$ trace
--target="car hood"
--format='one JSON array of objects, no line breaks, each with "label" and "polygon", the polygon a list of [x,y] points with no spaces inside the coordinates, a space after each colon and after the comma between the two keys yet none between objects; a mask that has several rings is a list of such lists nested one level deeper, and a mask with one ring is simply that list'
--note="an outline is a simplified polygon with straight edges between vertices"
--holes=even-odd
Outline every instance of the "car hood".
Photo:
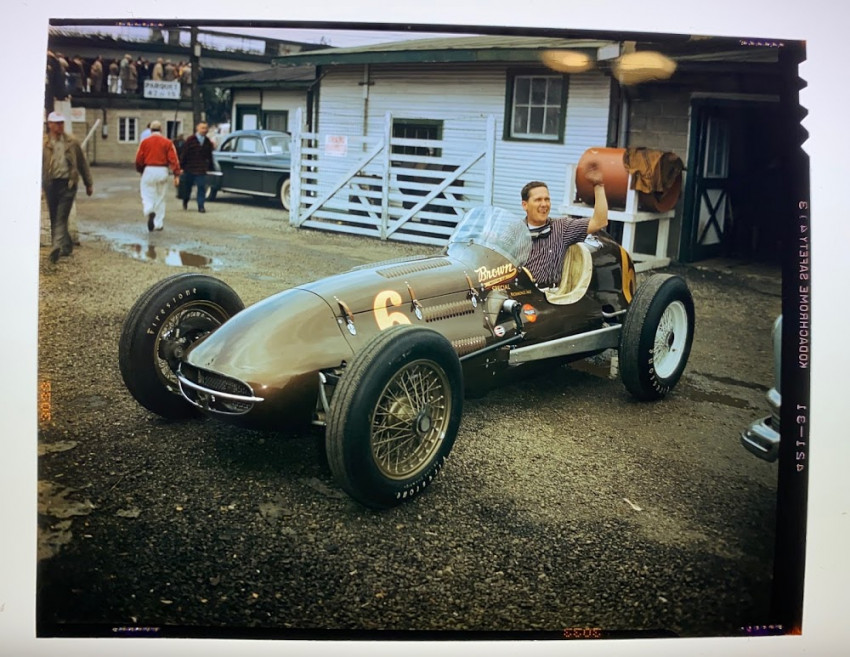
[{"label": "car hood", "polygon": [[[395,324],[413,324],[466,316],[475,310],[479,298],[495,285],[509,280],[517,274],[514,267],[492,251],[483,248],[480,253],[465,251],[461,256],[425,256],[368,265],[284,291],[253,305],[234,316],[207,338],[192,347],[185,356],[191,365],[225,374],[249,383],[282,386],[288,378],[335,367],[348,360],[376,333]],[[440,321],[441,330],[448,324]]]},{"label": "car hood", "polygon": [[516,269],[504,259],[484,248],[478,253],[472,253],[464,259],[448,255],[426,256],[374,264],[362,267],[299,287],[319,295],[337,312],[357,314],[374,312],[376,308],[388,305],[413,308],[419,303],[457,293],[466,294],[476,291],[480,292],[511,279],[517,274]]},{"label": "car hood", "polygon": [[281,387],[290,378],[334,366],[351,357],[352,352],[342,335],[334,312],[320,296],[301,289],[290,289],[272,296],[245,309],[230,319],[207,338],[193,346],[185,358],[191,365],[225,374],[246,382]]}]

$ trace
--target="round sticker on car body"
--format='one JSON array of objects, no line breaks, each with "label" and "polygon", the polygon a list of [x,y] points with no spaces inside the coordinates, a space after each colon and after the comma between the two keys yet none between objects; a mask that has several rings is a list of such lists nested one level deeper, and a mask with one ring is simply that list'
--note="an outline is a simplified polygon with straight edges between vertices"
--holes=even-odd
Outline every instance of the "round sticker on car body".
[{"label": "round sticker on car body", "polygon": [[537,318],[537,311],[532,305],[528,304],[524,304],[522,307],[522,314],[525,320],[531,323],[536,322]]}]

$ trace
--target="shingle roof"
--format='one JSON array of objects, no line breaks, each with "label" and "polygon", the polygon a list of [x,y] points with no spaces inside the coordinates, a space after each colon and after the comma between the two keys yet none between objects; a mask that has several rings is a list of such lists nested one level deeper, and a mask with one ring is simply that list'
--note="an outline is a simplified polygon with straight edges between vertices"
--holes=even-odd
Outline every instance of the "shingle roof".
[{"label": "shingle roof", "polygon": [[298,83],[312,83],[316,77],[316,71],[314,66],[306,66],[290,67],[274,66],[260,71],[248,72],[203,81],[203,85],[230,86],[234,87],[247,86],[262,86],[267,85],[286,86],[288,82],[292,86],[298,86]]},{"label": "shingle roof", "polygon": [[503,61],[525,61],[536,59],[540,51],[550,49],[595,49],[615,42],[609,40],[508,36],[495,35],[491,36],[448,37],[391,42],[354,47],[313,50],[275,58],[274,63],[280,66],[315,65],[378,62],[422,62]]}]

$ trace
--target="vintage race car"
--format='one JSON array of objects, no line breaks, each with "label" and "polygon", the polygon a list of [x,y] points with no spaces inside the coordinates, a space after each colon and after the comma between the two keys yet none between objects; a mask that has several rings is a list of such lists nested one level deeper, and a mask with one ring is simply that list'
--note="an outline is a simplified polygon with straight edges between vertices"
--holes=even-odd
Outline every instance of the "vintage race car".
[{"label": "vintage race car", "polygon": [[368,265],[278,293],[245,309],[238,295],[220,279],[189,272],[166,278],[144,293],[127,314],[120,340],[119,365],[126,387],[140,404],[164,418],[181,418],[198,412],[247,428],[275,430],[323,426],[329,465],[338,484],[360,503],[373,508],[388,508],[421,492],[433,481],[453,446],[460,424],[464,397],[516,379],[517,369],[546,360],[554,364],[616,348],[621,378],[630,394],[641,400],[661,399],[676,385],[686,365],[694,333],[694,307],[691,293],[682,277],[654,273],[636,289],[634,262],[626,251],[602,231],[567,249],[560,287],[540,289],[524,266],[531,248],[531,236],[522,218],[497,207],[478,207],[467,212],[440,255],[414,257]]}]

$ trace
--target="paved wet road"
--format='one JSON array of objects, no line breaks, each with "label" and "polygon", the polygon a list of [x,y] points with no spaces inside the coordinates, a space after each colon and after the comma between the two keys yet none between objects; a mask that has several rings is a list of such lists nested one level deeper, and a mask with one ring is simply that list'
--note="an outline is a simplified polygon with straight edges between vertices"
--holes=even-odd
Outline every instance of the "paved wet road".
[{"label": "paved wet road", "polygon": [[402,507],[379,513],[363,509],[336,488],[324,459],[321,434],[259,434],[200,420],[167,423],[140,407],[123,388],[115,357],[125,312],[148,286],[176,271],[202,271],[221,277],[251,304],[280,289],[367,262],[428,251],[423,248],[292,229],[274,203],[224,196],[202,215],[171,198],[163,233],[146,232],[133,170],[95,168],[96,196],[78,199],[79,247],[71,259],[41,265],[39,383],[44,409],[40,423],[38,621],[43,635],[95,635],[147,631],[170,636],[231,636],[332,637],[418,631],[461,631],[463,636],[559,637],[566,628],[601,628],[607,637],[635,631],[692,636],[735,635],[769,620],[777,469],[745,452],[737,440],[741,427],[765,412],[764,396],[771,379],[769,329],[780,308],[779,282],[768,277],[744,279],[682,269],[695,296],[698,327],[689,367],[676,391],[661,403],[634,403],[603,361],[560,367],[467,402],[458,440],[449,462],[430,491]]}]

